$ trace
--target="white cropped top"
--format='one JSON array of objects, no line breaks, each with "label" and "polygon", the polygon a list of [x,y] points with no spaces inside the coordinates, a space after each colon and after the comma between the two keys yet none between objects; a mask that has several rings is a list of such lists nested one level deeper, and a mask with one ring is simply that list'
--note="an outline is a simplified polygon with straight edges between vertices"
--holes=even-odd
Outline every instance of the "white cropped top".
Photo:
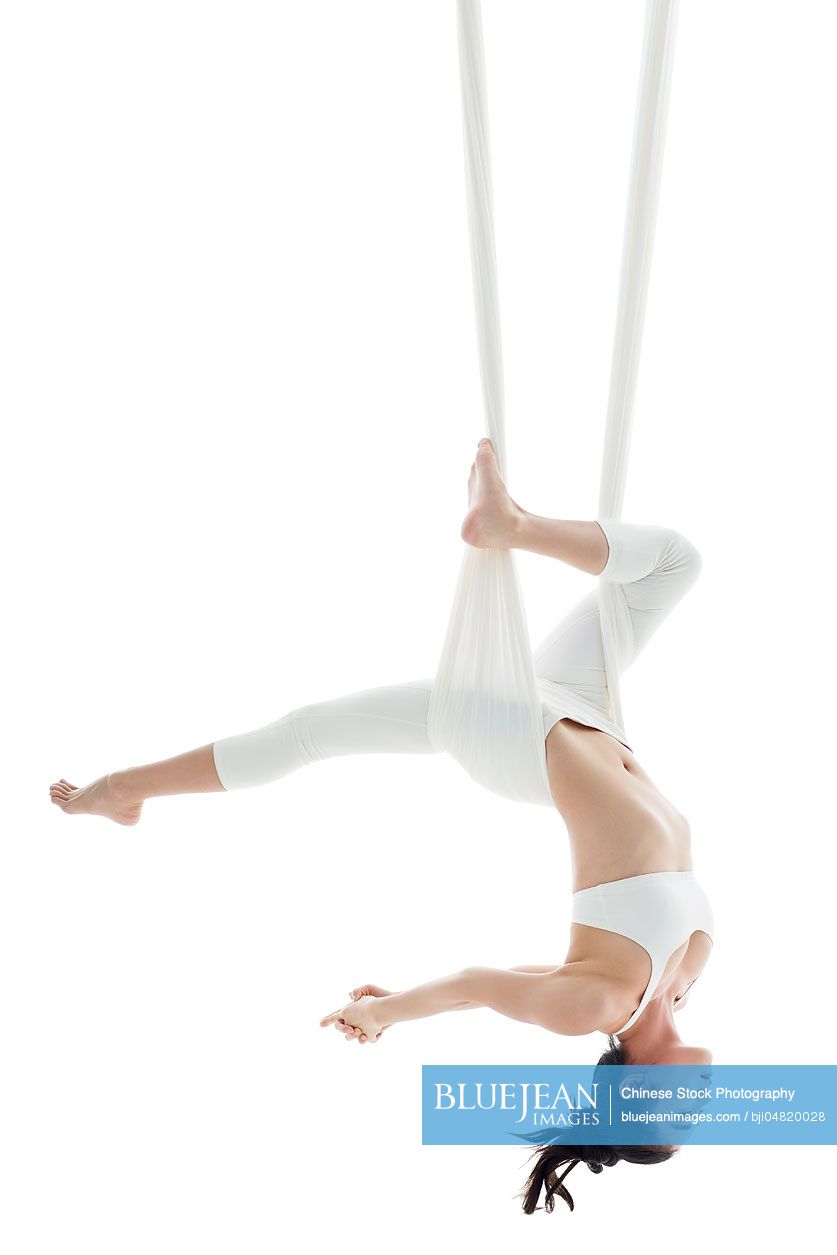
[{"label": "white cropped top", "polygon": [[671,955],[698,930],[714,938],[714,918],[707,896],[691,871],[649,873],[604,883],[578,891],[573,896],[572,921],[622,935],[642,946],[651,958],[651,975],[640,1004],[628,1021],[618,1032],[624,1032],[636,1022],[659,984]]}]

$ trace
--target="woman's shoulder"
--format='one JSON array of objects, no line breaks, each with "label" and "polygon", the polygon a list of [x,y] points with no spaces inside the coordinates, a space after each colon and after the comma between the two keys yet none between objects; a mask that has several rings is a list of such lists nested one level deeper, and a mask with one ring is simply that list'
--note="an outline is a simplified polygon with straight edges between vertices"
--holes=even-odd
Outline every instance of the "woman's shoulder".
[{"label": "woman's shoulder", "polygon": [[610,1032],[612,1025],[624,1023],[632,1013],[630,989],[621,981],[604,971],[598,961],[582,959],[564,964],[549,976],[554,989],[554,1005],[555,1031],[567,1035],[586,1035],[595,1031]]}]

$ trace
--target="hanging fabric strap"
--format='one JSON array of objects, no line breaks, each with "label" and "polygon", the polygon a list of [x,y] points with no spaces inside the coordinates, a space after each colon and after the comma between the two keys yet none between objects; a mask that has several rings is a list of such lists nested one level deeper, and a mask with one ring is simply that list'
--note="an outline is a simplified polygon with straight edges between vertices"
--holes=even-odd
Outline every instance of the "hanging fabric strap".
[{"label": "hanging fabric strap", "polygon": [[[431,743],[450,754],[484,787],[512,799],[553,805],[548,785],[543,721],[517,567],[513,551],[466,548],[430,702],[428,728]],[[675,0],[649,0],[635,130],[602,472],[599,517],[617,519],[622,508],[635,386],[655,223],[673,47]],[[508,483],[502,362],[483,42],[479,0],[457,0],[468,214],[479,360],[485,420],[504,480]],[[617,643],[628,625],[619,621],[621,606],[614,589],[600,580],[602,638],[613,719],[622,728]]]},{"label": "hanging fabric strap", "polygon": [[[509,550],[467,548],[462,562],[453,607],[429,705],[428,734],[434,746],[451,754],[480,784],[515,800],[551,803],[547,779],[543,724],[515,555]],[[507,481],[503,378],[484,58],[479,0],[458,0],[460,72],[464,127],[467,199],[478,348],[485,421],[503,477]]]},{"label": "hanging fabric strap", "polygon": [[[635,120],[607,410],[597,518],[618,521],[622,512],[633,419],[634,401],[646,307],[660,189],[675,42],[678,0],[648,0]],[[599,606],[605,670],[613,722],[624,732],[619,679],[618,642],[626,640],[631,628],[618,588],[603,580],[599,580]]]}]

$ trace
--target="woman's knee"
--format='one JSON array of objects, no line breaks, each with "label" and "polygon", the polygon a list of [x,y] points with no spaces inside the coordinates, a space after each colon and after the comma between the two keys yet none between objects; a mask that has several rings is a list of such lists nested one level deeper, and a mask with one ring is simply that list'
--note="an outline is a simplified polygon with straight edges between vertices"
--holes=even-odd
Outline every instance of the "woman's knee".
[{"label": "woman's knee", "polygon": [[693,542],[680,532],[672,530],[664,561],[665,570],[680,572],[692,582],[697,579],[701,571],[703,563],[702,555]]}]

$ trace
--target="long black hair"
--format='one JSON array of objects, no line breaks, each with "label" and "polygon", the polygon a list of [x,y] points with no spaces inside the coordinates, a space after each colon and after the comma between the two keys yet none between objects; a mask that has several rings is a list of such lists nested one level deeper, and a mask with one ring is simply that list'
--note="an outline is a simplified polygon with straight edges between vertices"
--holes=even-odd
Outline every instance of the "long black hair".
[{"label": "long black hair", "polygon": [[[621,1161],[639,1164],[657,1164],[671,1159],[676,1152],[677,1147],[645,1146],[548,1145],[540,1147],[533,1153],[536,1160],[520,1195],[524,1212],[530,1214],[537,1210],[542,1192],[544,1196],[543,1207],[546,1212],[553,1212],[556,1198],[560,1196],[572,1212],[575,1202],[563,1181],[578,1163],[583,1162],[592,1173],[600,1174],[604,1168],[614,1166]],[[613,1035],[608,1035],[609,1047],[598,1059],[598,1065],[626,1065],[632,1062],[626,1050]]]}]

